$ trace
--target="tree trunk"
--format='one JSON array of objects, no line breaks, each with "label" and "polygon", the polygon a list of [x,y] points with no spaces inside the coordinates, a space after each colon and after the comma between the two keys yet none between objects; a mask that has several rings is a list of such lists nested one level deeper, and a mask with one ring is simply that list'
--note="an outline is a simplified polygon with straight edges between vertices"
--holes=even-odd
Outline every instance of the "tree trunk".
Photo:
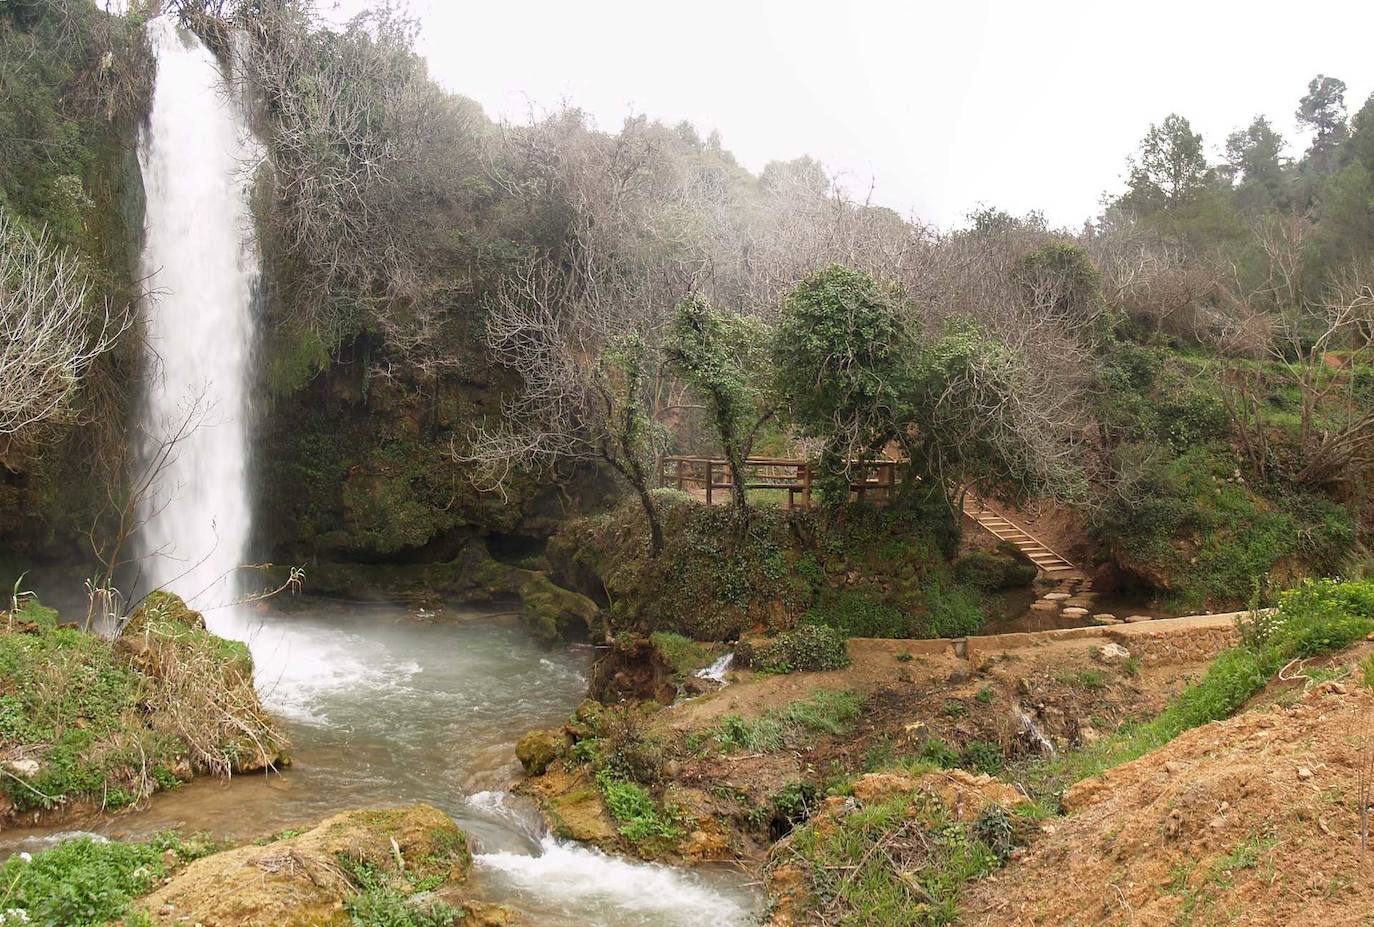
[{"label": "tree trunk", "polygon": [[651,556],[657,558],[662,552],[664,548],[664,536],[656,505],[650,491],[641,479],[636,482],[632,480],[649,526],[651,542]]}]

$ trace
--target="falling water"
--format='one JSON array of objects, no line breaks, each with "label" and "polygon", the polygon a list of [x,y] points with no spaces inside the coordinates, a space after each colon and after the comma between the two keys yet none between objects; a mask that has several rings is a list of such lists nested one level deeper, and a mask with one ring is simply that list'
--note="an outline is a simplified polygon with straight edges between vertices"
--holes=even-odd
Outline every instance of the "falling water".
[{"label": "falling water", "polygon": [[243,563],[250,530],[246,429],[249,412],[250,361],[254,329],[251,306],[259,271],[247,202],[247,165],[256,153],[240,105],[227,88],[217,60],[198,39],[164,16],[148,26],[158,59],[158,75],[149,123],[139,154],[146,197],[146,233],[142,265],[152,294],[147,301],[146,324],[151,370],[144,409],[145,465],[154,476],[152,489],[140,500],[142,589],[166,587],[201,608],[216,631],[238,637],[230,604],[239,592],[234,571]]}]

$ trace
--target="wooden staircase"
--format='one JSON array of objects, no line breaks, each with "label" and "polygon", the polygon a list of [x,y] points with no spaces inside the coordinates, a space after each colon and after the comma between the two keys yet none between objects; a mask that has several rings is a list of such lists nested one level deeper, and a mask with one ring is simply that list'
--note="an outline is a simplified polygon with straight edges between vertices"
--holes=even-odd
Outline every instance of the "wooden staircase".
[{"label": "wooden staircase", "polygon": [[1076,566],[1066,558],[1058,554],[1023,528],[996,512],[986,508],[981,501],[971,496],[966,496],[963,507],[965,515],[998,538],[1010,542],[1026,555],[1040,570],[1052,578],[1068,578],[1075,575],[1081,575]]}]

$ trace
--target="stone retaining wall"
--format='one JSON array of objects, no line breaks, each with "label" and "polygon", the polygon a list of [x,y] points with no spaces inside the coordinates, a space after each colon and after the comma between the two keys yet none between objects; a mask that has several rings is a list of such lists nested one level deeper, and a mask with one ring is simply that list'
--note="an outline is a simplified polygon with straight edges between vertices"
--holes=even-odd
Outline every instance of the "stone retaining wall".
[{"label": "stone retaining wall", "polygon": [[1127,633],[1115,628],[1109,629],[1105,636],[1126,648],[1133,657],[1145,665],[1163,665],[1211,660],[1240,641],[1240,635],[1234,623],[1221,626],[1180,628]]},{"label": "stone retaining wall", "polygon": [[920,641],[929,649],[921,652],[948,653],[967,658],[1073,640],[1120,643],[1143,663],[1157,665],[1210,659],[1239,642],[1236,620],[1241,612],[1154,620],[1114,626],[1091,626],[1047,631],[1010,633],[997,635],[974,636],[962,639]]}]

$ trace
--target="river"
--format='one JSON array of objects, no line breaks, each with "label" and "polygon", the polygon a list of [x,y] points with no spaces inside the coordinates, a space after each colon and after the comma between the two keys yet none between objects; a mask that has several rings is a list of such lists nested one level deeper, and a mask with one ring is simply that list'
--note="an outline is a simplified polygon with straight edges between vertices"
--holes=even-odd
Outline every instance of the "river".
[{"label": "river", "polygon": [[148,808],[77,822],[60,831],[8,831],[0,836],[0,850],[38,850],[76,829],[111,837],[138,838],[169,827],[241,841],[318,821],[344,809],[427,800],[451,814],[471,836],[476,854],[474,888],[480,897],[517,908],[534,924],[556,927],[725,927],[750,923],[758,902],[739,871],[723,868],[692,871],[623,860],[550,837],[532,806],[506,791],[520,773],[512,748],[524,731],[561,724],[585,695],[590,647],[542,645],[506,619],[471,611],[447,611],[442,621],[419,619],[401,607],[330,603],[299,609],[257,611],[248,622],[263,701],[283,722],[292,740],[293,766],[279,772],[191,784],[155,797]]}]

